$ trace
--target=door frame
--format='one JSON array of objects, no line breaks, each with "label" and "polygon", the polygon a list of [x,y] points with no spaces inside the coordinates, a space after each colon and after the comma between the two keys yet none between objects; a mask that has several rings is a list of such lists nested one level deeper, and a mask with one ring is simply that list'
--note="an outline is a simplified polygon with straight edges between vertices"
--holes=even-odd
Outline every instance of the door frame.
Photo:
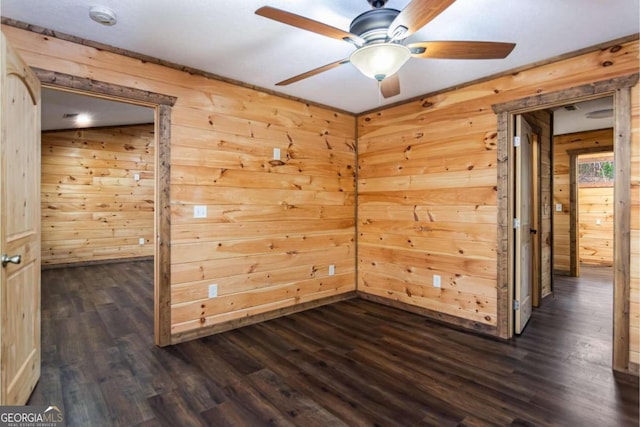
[{"label": "door frame", "polygon": [[50,88],[65,91],[153,108],[155,112],[154,126],[155,130],[154,135],[156,147],[155,154],[154,241],[154,341],[157,346],[171,345],[171,304],[170,281],[171,254],[170,249],[170,175],[171,107],[176,103],[176,97],[141,90],[32,67],[43,88]]},{"label": "door frame", "polygon": [[614,296],[613,319],[613,350],[612,367],[615,371],[629,372],[629,358],[630,318],[629,314],[630,286],[630,236],[631,164],[630,159],[631,137],[631,88],[638,83],[639,73],[629,75],[520,99],[491,106],[497,115],[498,142],[497,153],[498,168],[497,199],[498,204],[497,291],[497,331],[500,338],[509,339],[513,337],[513,319],[511,302],[513,298],[513,237],[511,219],[513,215],[513,148],[511,141],[513,115],[609,96],[613,96],[614,112],[614,160],[616,164],[614,196],[614,223],[616,224],[614,234]]}]

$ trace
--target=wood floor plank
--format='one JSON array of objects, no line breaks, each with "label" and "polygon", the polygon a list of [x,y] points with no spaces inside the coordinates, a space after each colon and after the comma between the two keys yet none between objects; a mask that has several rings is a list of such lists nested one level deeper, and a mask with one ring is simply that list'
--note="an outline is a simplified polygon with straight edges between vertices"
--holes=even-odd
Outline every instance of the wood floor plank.
[{"label": "wood floor plank", "polygon": [[556,277],[553,298],[547,298],[534,313],[523,334],[506,343],[452,329],[407,312],[362,300],[349,300],[161,349],[153,345],[153,262],[133,262],[44,270],[42,277],[42,375],[29,403],[33,405],[56,405],[62,409],[68,426],[104,425],[161,426],[409,426],[638,426],[638,382],[617,380],[611,370],[612,269],[582,267],[582,278]]}]

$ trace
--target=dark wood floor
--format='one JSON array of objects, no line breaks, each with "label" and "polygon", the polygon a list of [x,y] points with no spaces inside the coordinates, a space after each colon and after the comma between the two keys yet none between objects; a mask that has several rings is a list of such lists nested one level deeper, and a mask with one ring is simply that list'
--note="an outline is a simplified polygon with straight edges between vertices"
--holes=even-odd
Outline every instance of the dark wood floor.
[{"label": "dark wood floor", "polygon": [[347,301],[168,348],[155,348],[152,336],[152,264],[148,262],[127,263],[43,271],[42,300],[42,376],[29,404],[60,406],[69,426],[154,425],[181,426],[203,425],[228,426],[294,425],[299,426],[409,426],[413,425],[458,426],[512,425],[523,426],[638,426],[638,386],[616,382],[610,369],[612,300],[610,278],[600,270],[583,269],[583,280],[556,278],[556,297],[537,310],[522,336],[508,344],[449,329],[415,315],[360,300]]}]

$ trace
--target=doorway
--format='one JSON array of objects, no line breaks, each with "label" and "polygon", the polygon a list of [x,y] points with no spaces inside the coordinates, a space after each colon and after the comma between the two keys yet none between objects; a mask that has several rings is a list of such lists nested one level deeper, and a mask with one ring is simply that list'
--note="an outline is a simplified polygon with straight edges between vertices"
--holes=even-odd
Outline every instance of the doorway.
[{"label": "doorway", "polygon": [[74,76],[40,69],[33,69],[43,87],[82,94],[152,108],[154,112],[155,164],[155,177],[153,185],[155,197],[153,242],[149,243],[154,247],[154,341],[157,346],[171,345],[171,320],[170,269],[171,265],[170,246],[170,176],[171,108],[178,99],[174,97]]},{"label": "doorway", "polygon": [[631,140],[631,88],[637,83],[638,75],[631,75],[532,97],[492,106],[498,115],[498,242],[498,332],[500,336],[507,339],[512,337],[514,333],[512,309],[514,282],[514,239],[512,232],[513,206],[508,202],[514,199],[514,178],[512,136],[512,121],[514,115],[607,96],[613,96],[615,128],[614,149],[614,157],[617,164],[614,191],[614,204],[617,208],[615,214],[616,220],[614,254],[614,308],[613,331],[613,370],[624,372],[629,371],[629,297],[630,283],[629,279],[630,261],[630,208],[628,203],[618,203],[630,199],[630,177],[631,169],[629,155]]},{"label": "doorway", "polygon": [[72,92],[42,88],[41,136],[42,264],[43,268],[111,262],[150,259],[155,257],[154,245],[155,159],[154,108],[109,100]]}]

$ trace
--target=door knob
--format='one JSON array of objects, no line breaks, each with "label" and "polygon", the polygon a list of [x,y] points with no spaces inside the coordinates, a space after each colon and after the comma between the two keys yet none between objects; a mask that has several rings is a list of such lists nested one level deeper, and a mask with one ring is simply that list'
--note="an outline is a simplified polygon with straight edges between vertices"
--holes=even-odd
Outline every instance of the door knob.
[{"label": "door knob", "polygon": [[5,266],[9,263],[17,264],[20,264],[21,260],[21,255],[8,256],[7,254],[3,254],[1,258],[2,267],[7,267]]}]

